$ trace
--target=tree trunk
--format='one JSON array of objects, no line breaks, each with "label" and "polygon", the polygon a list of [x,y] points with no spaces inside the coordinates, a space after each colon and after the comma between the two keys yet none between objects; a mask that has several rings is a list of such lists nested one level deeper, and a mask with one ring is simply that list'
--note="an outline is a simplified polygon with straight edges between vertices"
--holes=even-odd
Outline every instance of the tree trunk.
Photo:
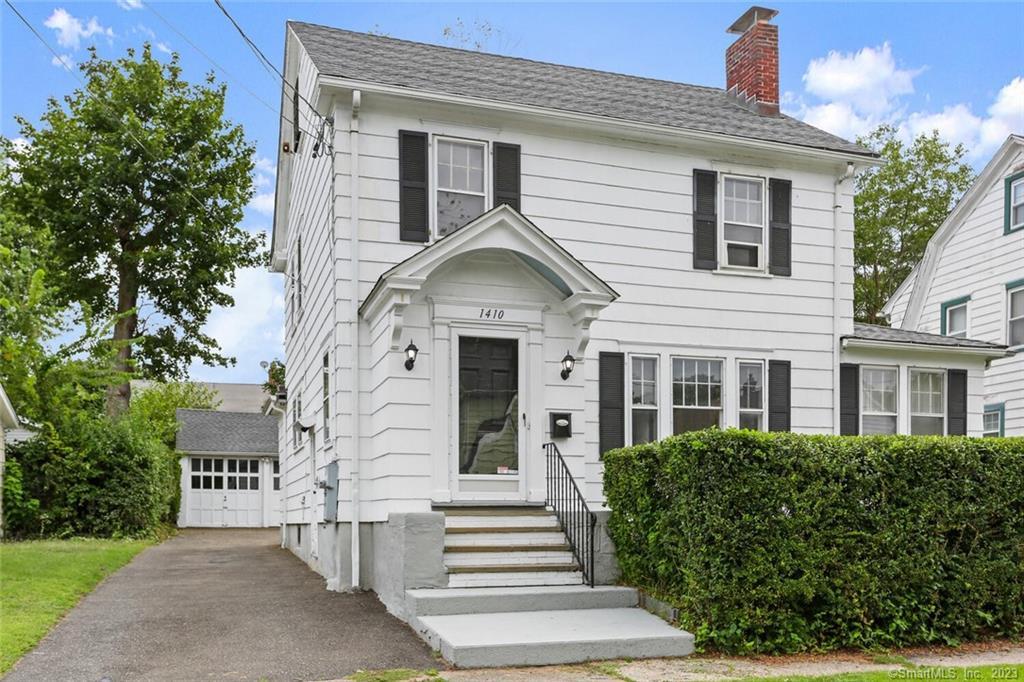
[{"label": "tree trunk", "polygon": [[[137,265],[133,262],[125,262],[131,260],[131,256],[123,254],[118,266],[118,300],[116,314],[119,316],[114,327],[113,340],[116,351],[114,362],[114,369],[125,376],[133,370],[131,359],[132,354],[131,341],[137,335],[138,317],[136,309],[138,297],[138,274]],[[122,414],[128,409],[131,393],[130,381],[126,378],[108,389],[106,405],[107,414],[111,416]]]}]

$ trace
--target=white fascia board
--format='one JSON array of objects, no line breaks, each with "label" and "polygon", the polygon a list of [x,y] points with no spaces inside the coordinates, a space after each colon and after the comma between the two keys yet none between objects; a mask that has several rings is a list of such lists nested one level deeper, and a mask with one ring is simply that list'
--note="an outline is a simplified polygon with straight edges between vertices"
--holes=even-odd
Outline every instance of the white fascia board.
[{"label": "white fascia board", "polygon": [[1006,349],[961,347],[936,344],[906,343],[881,341],[877,340],[850,338],[843,338],[842,343],[842,348],[876,350],[886,350],[911,352],[955,354],[974,356],[989,359],[996,359],[1015,355]]},{"label": "white fascia board", "polygon": [[320,74],[319,79],[321,86],[410,98],[492,110],[498,110],[538,117],[592,125],[616,131],[629,129],[641,134],[650,134],[682,140],[719,144],[728,144],[744,150],[757,149],[763,151],[821,161],[850,162],[861,168],[884,165],[883,159],[839,151],[829,150],[771,141],[627,120],[609,117],[500,101],[413,89],[372,82]]},{"label": "white fascia board", "polygon": [[0,421],[4,428],[14,429],[19,427],[20,423],[17,415],[1,384],[0,386]]}]

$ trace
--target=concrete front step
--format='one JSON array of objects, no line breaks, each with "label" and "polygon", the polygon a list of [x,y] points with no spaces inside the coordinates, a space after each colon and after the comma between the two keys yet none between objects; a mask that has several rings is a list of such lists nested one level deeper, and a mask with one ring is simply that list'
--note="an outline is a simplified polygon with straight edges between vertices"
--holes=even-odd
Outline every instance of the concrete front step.
[{"label": "concrete front step", "polygon": [[501,553],[487,552],[468,552],[446,553],[443,556],[444,565],[449,568],[472,566],[519,566],[524,570],[539,565],[565,564],[577,568],[571,551],[563,551],[526,551]]},{"label": "concrete front step", "polygon": [[480,572],[474,571],[449,573],[449,588],[508,587],[582,585],[583,581],[582,573],[578,571],[545,571],[537,570],[533,567],[524,567],[520,571],[512,572]]},{"label": "concrete front step", "polygon": [[636,589],[617,586],[598,586],[568,585],[564,586],[500,587],[416,589],[406,591],[406,606],[410,617],[481,613],[634,607],[639,603]]},{"label": "concrete front step", "polygon": [[449,662],[460,667],[489,667],[563,664],[614,658],[641,658],[685,656],[693,652],[693,636],[669,625],[655,616],[639,608],[601,608],[593,609],[552,610],[423,616],[413,618],[410,623],[423,638]]},{"label": "concrete front step", "polygon": [[559,529],[560,527],[557,517],[549,513],[542,515],[538,514],[530,515],[477,515],[453,516],[446,514],[445,519],[445,527],[447,532],[457,528],[483,528],[487,529],[509,527],[542,527],[548,529]]},{"label": "concrete front step", "polygon": [[535,506],[483,506],[444,507],[439,509],[448,517],[453,516],[549,516],[553,513],[543,506],[537,505]]},{"label": "concrete front step", "polygon": [[445,546],[444,553],[464,553],[469,552],[473,553],[486,552],[490,553],[511,552],[533,552],[542,551],[546,552],[565,551],[570,551],[571,547],[568,543],[561,542],[546,544],[541,543],[520,545],[510,544],[484,545],[459,544]]},{"label": "concrete front step", "polygon": [[558,529],[533,532],[489,532],[445,534],[445,548],[451,547],[478,546],[507,546],[548,545],[565,543],[566,539],[562,531]]}]

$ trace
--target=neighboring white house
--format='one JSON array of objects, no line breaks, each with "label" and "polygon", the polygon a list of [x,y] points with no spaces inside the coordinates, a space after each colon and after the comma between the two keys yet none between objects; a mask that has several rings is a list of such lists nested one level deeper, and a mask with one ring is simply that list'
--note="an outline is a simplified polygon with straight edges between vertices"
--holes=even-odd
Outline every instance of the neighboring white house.
[{"label": "neighboring white house", "polygon": [[184,527],[261,527],[278,526],[281,521],[280,473],[278,457],[278,416],[247,412],[229,412],[217,410],[178,409],[176,413],[179,424],[175,448],[181,455],[181,498],[178,525]]},{"label": "neighboring white house", "polygon": [[5,451],[6,433],[10,430],[19,428],[20,423],[17,415],[4,390],[2,385],[0,385],[0,540],[4,534],[3,511],[3,488],[5,461]]},{"label": "neighboring white house", "polygon": [[[490,642],[509,656],[486,657],[446,627],[514,639],[524,631],[513,617],[444,625],[460,609],[529,611],[524,592],[501,592],[496,601],[437,605],[457,591],[425,588],[613,583],[617,566],[601,525],[581,508],[603,509],[601,451],[712,425],[817,433],[955,433],[981,435],[984,364],[1006,352],[1002,345],[864,326],[853,323],[853,174],[880,161],[869,151],[778,112],[778,50],[774,11],[752,7],[728,30],[740,36],[726,51],[727,89],[695,86],[433,46],[296,22],[287,24],[283,102],[272,246],[273,268],[287,276],[287,411],[280,437],[285,505],[285,544],[325,577],[331,589],[369,588],[450,659],[466,665],[516,661],[513,639]],[[685,650],[627,639],[598,647],[608,656],[677,655]],[[530,663],[579,660],[581,647],[561,657],[539,653]],[[587,628],[602,620],[580,616],[571,627]],[[552,593],[541,608],[565,603]],[[591,540],[587,518],[599,525]]]},{"label": "neighboring white house", "polygon": [[1017,355],[992,360],[984,374],[983,436],[1024,436],[1024,277],[1024,136],[1010,135],[930,240],[922,260],[883,308],[893,327],[944,335],[950,338],[975,338],[1009,346]]}]

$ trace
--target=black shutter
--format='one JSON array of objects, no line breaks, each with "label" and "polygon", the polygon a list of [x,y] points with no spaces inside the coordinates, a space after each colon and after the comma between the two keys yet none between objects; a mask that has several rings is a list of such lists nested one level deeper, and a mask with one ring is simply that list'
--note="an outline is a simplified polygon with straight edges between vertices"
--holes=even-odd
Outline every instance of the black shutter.
[{"label": "black shutter", "polygon": [[770,360],[768,364],[768,431],[791,431],[791,365],[790,361]]},{"label": "black shutter", "polygon": [[301,137],[299,99],[299,81],[297,77],[293,89],[292,125],[293,131],[293,152],[298,153]]},{"label": "black shutter", "polygon": [[698,269],[714,270],[718,267],[717,250],[717,223],[716,210],[717,176],[714,171],[694,170],[693,179],[693,268]]},{"label": "black shutter", "polygon": [[625,440],[625,366],[623,353],[601,352],[599,356],[599,450],[600,454],[612,449],[623,447]]},{"label": "black shutter", "polygon": [[948,397],[947,401],[948,435],[967,435],[967,371],[950,369],[947,374]]},{"label": "black shutter", "polygon": [[769,259],[769,270],[772,275],[792,276],[791,262],[792,241],[791,236],[791,182],[787,180],[776,179],[772,178],[769,182],[770,208]]},{"label": "black shutter", "polygon": [[427,134],[419,132],[399,131],[400,213],[400,239],[404,241],[424,242],[428,241],[428,163]]},{"label": "black shutter", "polygon": [[494,142],[493,147],[493,175],[494,207],[505,203],[517,211],[521,211],[521,194],[520,145]]},{"label": "black shutter", "polygon": [[859,435],[859,366],[855,364],[842,363],[840,367],[840,435]]}]

